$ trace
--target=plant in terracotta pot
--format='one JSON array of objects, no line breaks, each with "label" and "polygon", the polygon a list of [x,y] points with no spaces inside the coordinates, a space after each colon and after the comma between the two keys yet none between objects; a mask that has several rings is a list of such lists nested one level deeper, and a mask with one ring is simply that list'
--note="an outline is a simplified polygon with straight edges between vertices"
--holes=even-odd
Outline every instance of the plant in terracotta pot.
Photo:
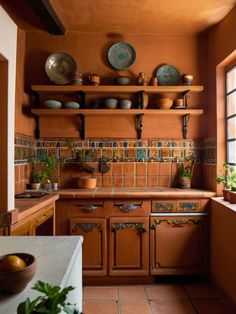
[{"label": "plant in terracotta pot", "polygon": [[223,174],[216,177],[216,182],[219,184],[223,184],[223,188],[222,190],[224,198],[224,200],[233,202],[230,198],[235,199],[234,201],[236,204],[236,173],[234,167],[231,166],[226,163],[224,163],[223,166],[224,172]]},{"label": "plant in terracotta pot", "polygon": [[180,188],[187,189],[191,188],[191,182],[193,174],[193,172],[195,164],[195,160],[193,160],[190,165],[185,166],[183,162],[181,165],[180,170]]}]

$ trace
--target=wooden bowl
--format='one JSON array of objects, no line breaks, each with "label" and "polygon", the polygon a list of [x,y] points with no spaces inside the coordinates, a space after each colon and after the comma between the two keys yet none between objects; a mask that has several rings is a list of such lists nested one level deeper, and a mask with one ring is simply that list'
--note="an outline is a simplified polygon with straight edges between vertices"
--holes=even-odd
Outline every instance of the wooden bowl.
[{"label": "wooden bowl", "polygon": [[0,257],[0,263],[6,256],[11,255],[15,255],[19,257],[25,261],[26,265],[26,267],[20,270],[14,271],[0,271],[0,290],[5,292],[8,293],[18,293],[25,289],[27,285],[32,279],[34,276],[36,272],[37,266],[36,258],[32,255],[27,253],[9,253],[11,254],[7,254]]},{"label": "wooden bowl", "polygon": [[160,99],[156,99],[155,104],[158,109],[170,109],[170,108],[172,105],[173,101],[169,98],[158,98]]},{"label": "wooden bowl", "polygon": [[82,176],[78,178],[78,184],[79,188],[88,189],[92,189],[96,188],[97,180],[97,178],[96,177]]}]

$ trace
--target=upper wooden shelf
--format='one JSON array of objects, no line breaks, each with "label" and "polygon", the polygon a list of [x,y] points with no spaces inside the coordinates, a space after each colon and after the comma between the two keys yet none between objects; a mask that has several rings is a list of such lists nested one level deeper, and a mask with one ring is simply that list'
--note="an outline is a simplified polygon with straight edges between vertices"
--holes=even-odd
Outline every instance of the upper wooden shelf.
[{"label": "upper wooden shelf", "polygon": [[58,93],[79,92],[79,91],[91,93],[135,93],[141,91],[143,91],[150,94],[157,93],[171,92],[175,93],[184,92],[200,92],[204,89],[202,85],[196,86],[191,85],[189,86],[185,85],[179,86],[145,86],[117,85],[101,85],[97,86],[85,85],[32,85],[31,90],[36,92],[45,93],[54,92]]},{"label": "upper wooden shelf", "polygon": [[167,110],[157,109],[32,109],[31,112],[36,115],[41,117],[46,116],[73,116],[82,114],[85,115],[136,115],[140,114],[151,115],[188,115],[186,114],[195,115],[199,115],[203,114],[203,109],[171,109]]}]

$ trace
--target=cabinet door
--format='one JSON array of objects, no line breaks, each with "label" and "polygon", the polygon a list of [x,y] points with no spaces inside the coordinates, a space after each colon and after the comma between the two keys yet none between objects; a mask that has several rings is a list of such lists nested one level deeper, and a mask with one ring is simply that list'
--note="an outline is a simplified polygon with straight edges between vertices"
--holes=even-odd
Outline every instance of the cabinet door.
[{"label": "cabinet door", "polygon": [[110,218],[109,235],[109,256],[110,260],[109,275],[114,276],[133,276],[148,275],[149,263],[149,254],[148,252],[149,248],[148,244],[149,238],[149,234],[148,217],[127,217],[123,218],[119,217],[120,218]]},{"label": "cabinet door", "polygon": [[151,217],[150,220],[151,223],[150,228],[150,258],[151,262],[150,271],[151,275],[160,274],[192,274],[203,273],[205,270],[205,261],[206,245],[208,242],[206,228],[206,221],[207,217],[194,216],[190,217],[165,217]]},{"label": "cabinet door", "polygon": [[106,234],[106,218],[70,218],[70,235],[79,235],[84,237],[83,248],[83,276],[106,276],[107,252],[106,241],[107,243]]}]

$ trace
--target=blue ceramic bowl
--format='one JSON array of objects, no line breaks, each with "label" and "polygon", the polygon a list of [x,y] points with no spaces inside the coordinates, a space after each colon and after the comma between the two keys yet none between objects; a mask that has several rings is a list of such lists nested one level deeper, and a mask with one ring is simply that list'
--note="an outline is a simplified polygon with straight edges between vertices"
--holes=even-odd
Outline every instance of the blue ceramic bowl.
[{"label": "blue ceramic bowl", "polygon": [[60,109],[62,107],[62,103],[58,101],[54,100],[46,100],[43,102],[43,106],[44,108],[53,109]]},{"label": "blue ceramic bowl", "polygon": [[63,104],[63,108],[68,109],[76,109],[80,108],[80,104],[77,102],[76,102],[70,101],[72,102],[67,102]]}]

